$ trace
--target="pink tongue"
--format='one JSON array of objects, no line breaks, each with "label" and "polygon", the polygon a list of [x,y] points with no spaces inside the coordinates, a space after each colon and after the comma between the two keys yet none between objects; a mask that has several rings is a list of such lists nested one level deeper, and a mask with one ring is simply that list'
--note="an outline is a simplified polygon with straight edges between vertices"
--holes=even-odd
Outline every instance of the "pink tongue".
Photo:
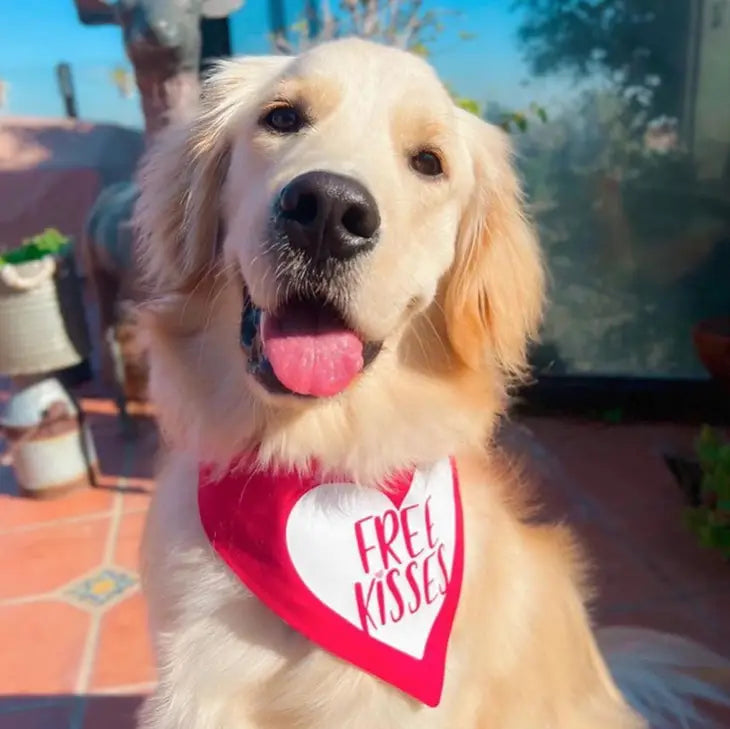
[{"label": "pink tongue", "polygon": [[355,333],[345,328],[335,317],[304,309],[291,311],[280,317],[265,316],[262,331],[263,351],[277,378],[286,388],[298,394],[319,397],[333,396],[343,391],[363,368],[363,344]]}]

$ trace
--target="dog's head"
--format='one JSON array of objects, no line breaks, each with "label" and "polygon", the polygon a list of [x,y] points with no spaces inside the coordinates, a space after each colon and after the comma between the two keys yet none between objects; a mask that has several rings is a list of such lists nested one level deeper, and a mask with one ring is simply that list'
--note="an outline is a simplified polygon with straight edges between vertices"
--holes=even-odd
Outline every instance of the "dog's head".
[{"label": "dog's head", "polygon": [[485,426],[500,406],[507,381],[524,371],[526,346],[540,319],[544,277],[536,240],[522,213],[519,185],[512,168],[508,141],[504,133],[456,107],[425,61],[403,52],[352,39],[324,44],[296,58],[260,57],[224,62],[205,85],[201,106],[191,120],[167,132],[144,166],[138,217],[148,284],[156,294],[149,304],[153,358],[153,389],[168,427],[202,451],[226,455],[253,442],[289,461],[312,456],[357,462],[379,455],[390,465],[397,452],[409,459],[484,436]]}]

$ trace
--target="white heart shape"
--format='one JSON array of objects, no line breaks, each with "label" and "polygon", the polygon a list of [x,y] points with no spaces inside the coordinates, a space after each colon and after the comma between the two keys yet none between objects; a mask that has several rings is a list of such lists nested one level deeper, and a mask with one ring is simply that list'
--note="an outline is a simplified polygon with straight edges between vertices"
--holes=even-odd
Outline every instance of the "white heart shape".
[{"label": "white heart shape", "polygon": [[[287,550],[300,579],[319,600],[350,623],[378,641],[420,660],[423,656],[432,628],[444,602],[444,593],[453,573],[456,533],[456,508],[453,475],[450,459],[444,459],[425,472],[416,470],[409,491],[398,509],[382,491],[349,483],[322,484],[305,493],[294,506],[288,518],[286,529]],[[400,619],[400,606],[390,587],[404,585],[412,599],[405,601]],[[377,536],[378,518],[382,534],[386,518],[392,529],[385,542]],[[378,581],[382,587],[386,611],[380,610]],[[434,575],[440,571],[441,583],[436,586],[436,595],[428,588],[439,581]],[[363,619],[362,606],[367,595],[368,619]],[[359,605],[355,586],[358,582],[363,586]],[[417,604],[415,589],[423,588],[422,600]],[[398,514],[397,535],[393,530],[396,526],[392,512]],[[412,582],[405,577],[406,570],[412,576]],[[393,569],[398,570],[398,583],[393,573]],[[364,556],[361,546],[367,543]],[[409,542],[405,531],[412,535]],[[425,595],[434,599],[426,602]],[[435,551],[438,542],[438,557]]]}]

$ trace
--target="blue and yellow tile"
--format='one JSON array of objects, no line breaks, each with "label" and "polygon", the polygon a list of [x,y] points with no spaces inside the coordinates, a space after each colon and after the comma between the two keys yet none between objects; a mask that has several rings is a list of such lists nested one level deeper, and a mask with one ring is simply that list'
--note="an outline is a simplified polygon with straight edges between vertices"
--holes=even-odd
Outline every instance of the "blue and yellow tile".
[{"label": "blue and yellow tile", "polygon": [[64,591],[66,596],[86,607],[96,608],[105,606],[115,601],[138,584],[138,580],[128,572],[113,568],[101,568],[96,572],[73,585]]}]

